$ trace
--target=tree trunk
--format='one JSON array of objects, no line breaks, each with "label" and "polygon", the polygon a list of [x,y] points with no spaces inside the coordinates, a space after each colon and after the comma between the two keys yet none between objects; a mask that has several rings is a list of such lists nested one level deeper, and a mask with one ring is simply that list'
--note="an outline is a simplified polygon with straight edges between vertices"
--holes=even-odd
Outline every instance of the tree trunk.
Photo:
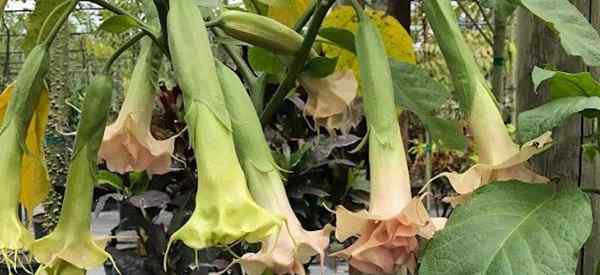
[{"label": "tree trunk", "polygon": [[[518,54],[516,75],[518,83],[517,102],[517,112],[522,112],[545,103],[548,98],[548,89],[542,88],[537,94],[533,90],[533,84],[531,78],[531,73],[534,67],[546,64],[554,64],[560,70],[570,72],[585,72],[587,68],[578,58],[567,56],[560,45],[557,35],[541,21],[536,19],[524,10],[519,10],[517,22],[517,42]],[[563,182],[570,182],[586,188],[598,188],[600,184],[600,162],[592,163],[583,156],[581,145],[586,142],[585,137],[591,133],[591,123],[578,115],[570,118],[559,128],[554,131],[554,145],[546,152],[534,158],[531,162],[533,168],[542,174],[554,178],[558,178]],[[595,275],[595,270],[600,254],[600,228],[598,222],[600,211],[600,201],[598,196],[593,196],[593,201],[595,221],[592,236],[581,252],[578,275]],[[600,24],[600,0],[577,0],[573,2],[587,18],[593,13],[592,21],[597,29]]]},{"label": "tree trunk", "polygon": [[504,97],[505,85],[506,42],[507,36],[507,18],[501,15],[500,16],[500,12],[496,11],[494,18],[493,52],[494,56],[493,60],[492,79],[492,90],[494,95],[498,100],[502,102]]}]

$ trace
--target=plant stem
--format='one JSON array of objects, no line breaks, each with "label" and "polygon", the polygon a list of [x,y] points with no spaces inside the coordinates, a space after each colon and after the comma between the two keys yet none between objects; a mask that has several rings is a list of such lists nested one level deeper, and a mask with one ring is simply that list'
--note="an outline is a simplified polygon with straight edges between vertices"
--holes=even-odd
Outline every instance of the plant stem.
[{"label": "plant stem", "polygon": [[294,28],[293,28],[296,32],[301,33],[301,31],[308,22],[316,10],[317,4],[319,0],[313,0],[308,8],[299,20],[295,23]]},{"label": "plant stem", "polygon": [[167,56],[170,56],[168,52],[159,38],[159,35],[156,34],[151,27],[150,27],[138,18],[127,11],[123,9],[104,0],[84,0],[98,5],[118,15],[124,15],[129,17],[135,21],[138,25],[142,31],[146,32],[159,47],[164,51]]},{"label": "plant stem", "polygon": [[490,46],[493,46],[493,43],[491,39],[487,36],[483,30],[479,25],[479,24],[472,16],[466,8],[461,2],[462,1],[456,1],[459,7],[467,17],[472,23],[486,41]]},{"label": "plant stem", "polygon": [[263,124],[268,123],[284,101],[288,93],[293,87],[295,85],[297,76],[301,73],[315,41],[321,25],[330,8],[336,2],[333,0],[320,0],[318,6],[312,19],[300,49],[296,53],[292,62],[288,69],[287,75],[267,104],[262,114],[261,119]]},{"label": "plant stem", "polygon": [[495,11],[494,19],[493,52],[492,86],[492,91],[496,98],[501,101],[503,97],[505,86],[504,80],[505,72],[505,56],[507,29],[506,25],[507,23],[507,18],[502,15],[500,11]]},{"label": "plant stem", "polygon": [[109,59],[105,65],[103,69],[104,74],[109,74],[112,66],[116,60],[117,59],[128,49],[136,43],[147,34],[144,32],[140,32],[133,36],[119,48],[113,54]]},{"label": "plant stem", "polygon": [[45,43],[49,46],[54,40],[62,27],[67,20],[72,11],[75,9],[79,1],[77,0],[71,0],[70,5],[65,13],[61,15],[61,16],[51,30],[48,36],[44,42]]}]

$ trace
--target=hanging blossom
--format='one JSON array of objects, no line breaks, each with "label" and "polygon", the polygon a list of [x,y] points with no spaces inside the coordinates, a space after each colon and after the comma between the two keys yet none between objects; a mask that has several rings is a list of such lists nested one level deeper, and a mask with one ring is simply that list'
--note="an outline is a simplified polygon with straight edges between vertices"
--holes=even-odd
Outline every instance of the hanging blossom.
[{"label": "hanging blossom", "polygon": [[464,202],[474,190],[490,182],[514,179],[530,183],[545,183],[548,179],[530,170],[527,160],[534,155],[542,152],[551,146],[552,142],[551,133],[549,132],[520,146],[514,143],[506,126],[493,95],[470,49],[466,43],[457,22],[455,13],[445,1],[425,1],[425,8],[427,17],[438,40],[443,54],[449,67],[458,100],[466,116],[475,144],[479,158],[478,163],[463,173],[443,173],[434,178],[447,177],[454,189],[460,195],[444,199],[454,205]]},{"label": "hanging blossom", "polygon": [[175,137],[164,140],[156,140],[152,135],[151,131],[152,115],[154,104],[155,84],[157,80],[156,69],[158,65],[157,60],[160,56],[160,51],[149,38],[144,38],[141,54],[135,67],[126,93],[125,98],[117,119],[113,124],[107,127],[99,153],[101,158],[105,160],[109,170],[121,173],[133,171],[145,171],[149,174],[164,174],[170,171],[174,147]]},{"label": "hanging blossom", "polygon": [[357,97],[358,93],[358,84],[353,72],[349,70],[338,71],[324,78],[315,78],[303,73],[299,78],[299,82],[309,96],[303,110],[305,115],[313,116],[315,129],[323,127],[331,132],[337,129],[346,134],[353,128],[357,126],[362,119],[362,115],[359,102]]},{"label": "hanging blossom", "polygon": [[224,65],[218,64],[219,79],[226,99],[227,107],[231,117],[236,152],[245,174],[250,192],[257,203],[262,207],[285,218],[286,225],[282,227],[278,234],[274,234],[261,242],[261,250],[257,253],[247,253],[239,260],[246,272],[251,275],[260,275],[267,269],[277,274],[305,274],[303,264],[308,263],[312,256],[319,256],[323,264],[324,252],[329,243],[329,236],[332,230],[329,226],[322,230],[314,231],[306,231],[295,215],[290,204],[280,175],[262,130],[260,121],[249,97],[242,83],[235,73]]},{"label": "hanging blossom", "polygon": [[[357,2],[353,1],[359,22],[356,40],[357,56],[360,65],[361,81],[364,102],[363,106],[368,126],[370,185],[369,210],[354,213],[339,205],[336,210],[336,237],[340,242],[355,236],[359,238],[349,247],[331,255],[349,259],[350,265],[365,273],[372,274],[415,271],[418,246],[418,237],[429,238],[444,225],[445,219],[430,218],[420,198],[412,198],[408,166],[395,107],[393,85],[389,64],[379,33]],[[377,64],[376,69],[372,64]]]}]

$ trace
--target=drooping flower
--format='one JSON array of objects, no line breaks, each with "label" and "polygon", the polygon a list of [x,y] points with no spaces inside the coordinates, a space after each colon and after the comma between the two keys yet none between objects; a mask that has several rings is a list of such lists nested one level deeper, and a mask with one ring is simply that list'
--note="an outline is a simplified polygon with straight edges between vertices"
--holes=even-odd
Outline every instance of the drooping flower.
[{"label": "drooping flower", "polygon": [[157,68],[161,55],[160,49],[147,37],[142,42],[142,49],[135,67],[117,120],[106,129],[100,151],[100,157],[106,161],[108,169],[120,173],[135,171],[145,171],[149,174],[164,174],[170,171],[175,137],[164,140],[156,140],[151,134],[151,124],[154,101],[155,85],[158,81]]},{"label": "drooping flower", "polygon": [[4,147],[0,157],[0,182],[2,189],[0,193],[0,257],[4,259],[10,269],[18,264],[7,258],[8,252],[18,252],[29,249],[34,237],[23,225],[17,215],[19,208],[19,201],[21,193],[21,175],[23,167],[24,155],[28,149],[26,142],[28,129],[35,111],[40,101],[40,95],[44,89],[44,77],[48,69],[48,49],[46,44],[41,44],[32,49],[25,62],[15,82],[15,90],[10,98],[0,129],[0,143]]},{"label": "drooping flower", "polygon": [[37,261],[49,268],[55,268],[62,263],[65,262],[80,269],[89,269],[100,266],[111,257],[104,249],[105,241],[94,239],[91,233],[91,214],[98,153],[105,127],[112,94],[112,79],[105,75],[96,75],[86,90],[81,119],[78,126],[73,157],[70,164],[65,194],[58,223],[53,232],[46,236],[35,241],[31,248],[32,253]]},{"label": "drooping flower", "polygon": [[192,0],[171,1],[168,17],[169,46],[176,77],[184,95],[185,115],[191,144],[194,150],[198,175],[198,189],[196,195],[196,206],[189,220],[170,237],[169,246],[176,240],[180,240],[193,249],[201,249],[212,246],[226,246],[238,240],[245,240],[249,242],[258,242],[278,231],[282,223],[282,218],[261,207],[253,200],[246,184],[246,180],[235,151],[231,122],[217,74],[206,28],[201,14]]},{"label": "drooping flower", "polygon": [[324,78],[315,78],[308,75],[304,74],[299,77],[299,81],[308,95],[308,99],[304,109],[304,113],[313,117],[315,124],[315,128],[324,127],[330,131],[338,129],[343,133],[348,133],[351,129],[359,124],[362,118],[362,114],[360,108],[356,108],[358,91],[358,84],[352,70],[348,70],[336,72]]},{"label": "drooping flower", "polygon": [[[30,123],[27,132],[26,144],[28,152],[23,157],[21,170],[20,197],[20,201],[27,210],[28,215],[31,217],[34,208],[46,198],[50,187],[46,165],[44,164],[43,139],[48,118],[49,104],[49,98],[47,89],[44,85],[37,106]],[[11,83],[0,95],[0,121],[4,116],[8,103],[15,89],[15,84]]]},{"label": "drooping flower", "polygon": [[251,100],[239,78],[228,68],[219,62],[218,67],[219,77],[231,118],[237,155],[244,171],[251,194],[258,204],[266,209],[285,217],[286,225],[280,230],[279,234],[272,235],[262,242],[261,248],[258,253],[248,253],[243,256],[240,261],[246,271],[251,275],[260,275],[267,269],[277,274],[305,274],[303,264],[307,263],[311,257],[318,255],[323,263],[324,251],[329,243],[330,228],[316,231],[305,231],[292,210],[282,180],[263,133],[260,121],[252,104]]},{"label": "drooping flower", "polygon": [[527,161],[530,157],[547,149],[553,143],[549,132],[521,146],[514,143],[505,125],[492,93],[480,69],[475,60],[472,52],[462,36],[455,14],[449,2],[444,0],[425,1],[425,8],[428,19],[436,36],[449,68],[455,88],[455,96],[459,101],[462,109],[465,114],[473,136],[480,162],[462,174],[452,173],[444,173],[439,176],[446,176],[455,190],[460,194],[458,197],[446,199],[454,205],[465,200],[472,191],[492,181],[515,179],[525,182],[540,183],[548,181],[545,177],[539,175],[529,169]]},{"label": "drooping flower", "polygon": [[442,223],[430,218],[419,198],[412,198],[408,166],[395,106],[390,66],[378,31],[357,3],[353,1],[359,22],[356,40],[357,56],[360,65],[361,81],[364,102],[363,106],[369,129],[368,139],[369,143],[370,193],[369,210],[353,213],[341,206],[336,209],[336,238],[342,242],[353,236],[359,237],[352,246],[331,255],[348,259],[350,264],[362,272],[373,274],[415,271],[418,246],[418,236],[430,239]]}]

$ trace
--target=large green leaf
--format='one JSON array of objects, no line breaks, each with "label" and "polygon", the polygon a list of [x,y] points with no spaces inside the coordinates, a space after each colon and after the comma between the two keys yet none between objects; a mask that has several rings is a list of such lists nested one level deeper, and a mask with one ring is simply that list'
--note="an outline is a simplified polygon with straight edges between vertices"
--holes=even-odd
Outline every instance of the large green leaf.
[{"label": "large green leaf", "polygon": [[589,72],[575,73],[573,74],[564,72],[548,70],[537,67],[535,67],[532,73],[532,77],[534,84],[534,89],[537,90],[542,83],[547,81],[550,91],[551,98],[554,99],[565,97],[582,96],[600,96],[600,83],[594,80],[592,76]]},{"label": "large green leaf", "polygon": [[444,230],[438,233],[425,249],[419,274],[424,275],[449,274],[484,274],[488,275],[525,274],[533,274],[558,275],[575,274],[577,263],[577,254],[590,234],[592,226],[592,215],[589,198],[574,186],[565,186],[561,192],[554,192],[554,186],[542,184],[529,184],[513,181],[492,183],[477,190],[469,201],[455,209]]},{"label": "large green leaf", "polygon": [[600,66],[600,36],[598,33],[581,12],[568,0],[515,0],[520,2],[523,7],[548,24],[551,28],[557,32],[562,46],[568,54],[582,57],[584,62],[588,65],[593,66]]},{"label": "large green leaf", "polygon": [[394,86],[396,106],[410,111],[417,115],[417,116],[431,134],[434,141],[447,147],[453,149],[464,149],[466,142],[462,133],[461,129],[456,122],[442,119],[435,116],[435,113],[451,96],[450,92],[440,83],[431,78],[427,72],[413,64],[398,62],[390,59],[390,64]]},{"label": "large green leaf", "polygon": [[518,118],[518,133],[520,140],[530,140],[541,135],[545,132],[557,127],[566,119],[572,115],[584,111],[593,110],[600,111],[600,97],[583,97],[568,97],[557,99],[538,107],[520,114]]}]

